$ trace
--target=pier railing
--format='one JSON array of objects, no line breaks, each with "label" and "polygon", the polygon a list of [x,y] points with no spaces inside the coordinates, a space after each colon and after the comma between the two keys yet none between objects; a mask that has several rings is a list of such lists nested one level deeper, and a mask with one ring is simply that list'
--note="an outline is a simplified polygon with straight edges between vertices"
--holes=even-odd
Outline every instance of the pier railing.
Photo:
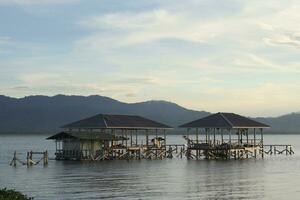
[{"label": "pier railing", "polygon": [[285,145],[275,144],[273,145],[263,145],[264,149],[265,150],[263,150],[265,154],[271,155],[282,154],[290,155],[294,154],[293,148],[292,145]]}]

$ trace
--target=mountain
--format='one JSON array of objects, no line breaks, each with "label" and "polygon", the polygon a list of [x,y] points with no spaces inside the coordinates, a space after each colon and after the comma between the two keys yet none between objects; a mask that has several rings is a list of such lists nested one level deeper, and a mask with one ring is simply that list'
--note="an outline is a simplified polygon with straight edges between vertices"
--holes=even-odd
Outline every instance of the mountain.
[{"label": "mountain", "polygon": [[[13,98],[0,95],[0,133],[52,133],[59,130],[62,125],[91,116],[101,113],[112,114],[134,114],[165,123],[171,126],[175,127],[189,121],[204,117],[210,114],[210,112],[189,110],[171,102],[163,101],[150,101],[130,104],[121,102],[110,98],[96,95],[87,97],[83,96],[71,96],[59,95],[51,97],[45,96],[30,96],[22,98]],[[259,118],[254,119],[267,124],[273,127],[267,132],[280,133],[300,133],[300,113],[293,113],[279,117]]]},{"label": "mountain", "polygon": [[58,131],[62,125],[87,117],[101,113],[112,114],[134,114],[139,115],[158,121],[162,122],[174,127],[185,122],[209,115],[209,112],[188,110],[176,104],[164,101],[152,101],[130,104],[121,102],[107,97],[99,96],[90,96],[86,97],[82,96],[72,96],[58,95],[53,97],[43,96],[30,96],[18,99],[5,96],[0,96],[0,132],[35,133],[48,133]]},{"label": "mountain", "polygon": [[298,111],[297,113],[293,113],[277,117],[261,118],[256,118],[255,120],[265,123],[271,126],[271,128],[269,131],[269,132],[280,133],[300,133],[300,114]]}]

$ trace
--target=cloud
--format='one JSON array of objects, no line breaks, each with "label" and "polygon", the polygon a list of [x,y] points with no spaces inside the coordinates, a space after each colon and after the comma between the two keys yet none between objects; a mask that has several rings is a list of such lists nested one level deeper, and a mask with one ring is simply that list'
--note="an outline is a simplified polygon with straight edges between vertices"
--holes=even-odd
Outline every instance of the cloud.
[{"label": "cloud", "polygon": [[21,91],[30,89],[30,87],[26,86],[13,86],[15,87],[11,87],[10,89],[18,91]]},{"label": "cloud", "polygon": [[4,36],[0,36],[0,45],[5,44],[6,44],[11,41],[11,37]]},{"label": "cloud", "polygon": [[[110,79],[105,75],[95,75],[95,78],[91,77],[88,79],[78,79],[74,81],[78,74],[70,73],[64,73],[66,74],[45,72],[42,73],[29,73],[21,74],[18,80],[23,85],[20,85],[8,88],[2,88],[2,90],[6,90],[6,93],[14,94],[15,93],[26,95],[35,94],[43,94],[54,95],[59,93],[66,94],[90,95],[99,94],[109,96],[120,100],[129,101],[133,101],[139,98],[138,94],[144,89],[145,85],[154,84],[152,79],[147,77],[136,78],[134,77],[126,77],[122,78]],[[83,72],[81,75],[84,76]]]},{"label": "cloud", "polygon": [[253,54],[240,54],[238,57],[234,58],[233,63],[236,66],[242,71],[249,72],[274,72],[295,73],[300,73],[300,66],[294,66],[290,64],[289,65],[285,64],[285,65],[275,63],[275,62],[261,56],[260,56]]},{"label": "cloud", "polygon": [[155,84],[156,81],[155,78],[146,77],[134,78],[136,77],[132,77],[128,78],[119,78],[116,80],[109,81],[112,83],[125,84],[138,84],[136,85],[145,84]]},{"label": "cloud", "polygon": [[59,4],[63,4],[76,3],[80,1],[81,0],[0,0],[0,5],[32,5],[48,5]]},{"label": "cloud", "polygon": [[292,34],[287,33],[285,34],[279,34],[269,38],[263,38],[263,40],[266,44],[274,46],[287,46],[291,47],[300,48],[300,33],[296,33]]},{"label": "cloud", "polygon": [[227,88],[229,87],[211,87],[204,90],[199,93],[198,101],[190,102],[190,104],[194,104],[194,108],[204,107],[213,112],[224,111],[237,112],[243,114],[249,115],[250,112],[253,117],[258,115],[263,116],[267,113],[271,115],[279,115],[286,112],[293,112],[295,108],[300,106],[298,99],[300,98],[300,94],[294,92],[300,90],[300,83],[288,84],[265,82],[267,83],[260,84],[256,86],[244,87],[243,88],[239,87]]},{"label": "cloud", "polygon": [[[151,99],[164,99],[176,102],[188,107],[211,111],[232,110],[250,113],[286,111],[275,107],[274,98],[277,106],[290,111],[292,106],[297,107],[300,103],[294,102],[300,90],[291,83],[298,84],[300,65],[298,48],[300,44],[299,11],[298,1],[289,0],[277,2],[270,0],[263,1],[258,0],[248,1],[189,0],[182,4],[180,0],[154,1],[145,1],[122,3],[115,6],[110,0],[99,3],[82,2],[85,12],[81,13],[81,6],[77,6],[56,16],[51,7],[47,13],[41,12],[37,15],[25,15],[35,25],[37,18],[43,20],[61,20],[63,25],[50,27],[61,31],[59,35],[61,43],[57,44],[50,38],[44,48],[33,50],[33,45],[39,43],[39,38],[29,36],[28,32],[34,32],[36,28],[28,27],[28,31],[20,31],[23,35],[16,38],[15,29],[11,34],[16,41],[10,49],[12,54],[1,54],[0,69],[1,86],[5,86],[7,93],[20,96],[39,93],[44,94],[55,94],[59,93],[88,95],[99,94],[130,102]],[[0,0],[0,5],[45,5],[81,2],[68,0],[17,0],[9,1]],[[1,37],[0,48],[11,42],[11,37]],[[66,34],[71,29],[76,33],[76,38]],[[30,46],[22,49],[19,41]],[[37,8],[33,6],[30,12]],[[12,77],[13,82],[6,77]]]},{"label": "cloud", "polygon": [[[103,38],[101,34],[103,32],[109,31],[116,40],[115,45],[131,45],[147,43],[167,39],[178,39],[180,40],[198,43],[202,43],[219,35],[224,32],[228,22],[222,20],[220,21],[209,21],[193,19],[186,13],[181,13],[173,12],[163,9],[158,9],[139,13],[133,12],[127,12],[113,13],[96,16],[91,17],[81,21],[79,24],[86,28],[95,30],[98,32],[83,40],[84,41],[91,41],[89,42],[97,45],[98,37]],[[99,40],[105,42],[104,38]]]}]

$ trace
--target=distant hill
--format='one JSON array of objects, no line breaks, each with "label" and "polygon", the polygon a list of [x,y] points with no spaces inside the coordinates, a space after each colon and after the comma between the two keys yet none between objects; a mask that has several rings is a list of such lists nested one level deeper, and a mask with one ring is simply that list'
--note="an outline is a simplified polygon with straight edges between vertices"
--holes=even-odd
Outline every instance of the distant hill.
[{"label": "distant hill", "polygon": [[[94,115],[101,113],[114,114],[134,114],[139,115],[158,121],[165,123],[171,126],[175,127],[189,121],[204,117],[210,114],[210,112],[189,110],[171,102],[163,101],[150,101],[130,104],[121,102],[107,97],[99,96],[90,96],[86,97],[82,96],[72,96],[58,95],[53,97],[43,96],[31,96],[23,98],[13,98],[5,96],[0,96],[0,133],[51,133],[59,130],[59,127],[65,124]],[[284,116],[273,118],[255,118],[257,120],[272,126],[272,128],[268,131],[279,133],[297,133],[300,129],[300,113],[293,113]]]},{"label": "distant hill", "polygon": [[300,135],[300,114],[299,112],[297,113],[293,113],[285,115],[278,117],[260,118],[256,118],[255,120],[265,123],[271,126],[270,132],[279,133],[299,133]]},{"label": "distant hill", "polygon": [[162,122],[175,127],[182,123],[202,117],[207,116],[209,112],[188,110],[176,104],[164,101],[152,101],[130,104],[121,102],[107,97],[99,96],[90,96],[86,97],[82,96],[72,96],[58,95],[53,97],[43,96],[31,96],[18,99],[4,96],[0,96],[0,132],[27,133],[47,133],[59,130],[59,127],[65,124],[94,115],[101,113],[112,114],[134,114],[139,115],[158,121]]}]

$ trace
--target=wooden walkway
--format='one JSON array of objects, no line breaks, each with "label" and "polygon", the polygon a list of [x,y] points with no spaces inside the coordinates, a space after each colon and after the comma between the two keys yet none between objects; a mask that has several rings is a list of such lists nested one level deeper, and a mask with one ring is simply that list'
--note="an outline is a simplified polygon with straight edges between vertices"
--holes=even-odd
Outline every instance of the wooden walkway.
[{"label": "wooden walkway", "polygon": [[292,145],[284,145],[276,144],[274,145],[263,145],[264,147],[264,153],[270,155],[283,154],[290,155],[294,154],[293,148]]},{"label": "wooden walkway", "polygon": [[192,145],[188,146],[184,144],[171,144],[167,146],[166,150],[167,154],[167,158],[175,158],[173,157],[181,158],[185,157],[188,159],[193,159],[197,160],[202,159],[239,159],[256,158],[260,156],[264,158],[265,155],[293,155],[294,151],[292,145],[276,145],[278,144],[272,145],[243,146],[233,145],[232,146],[226,145],[222,145],[212,146],[208,144],[202,144]]}]

